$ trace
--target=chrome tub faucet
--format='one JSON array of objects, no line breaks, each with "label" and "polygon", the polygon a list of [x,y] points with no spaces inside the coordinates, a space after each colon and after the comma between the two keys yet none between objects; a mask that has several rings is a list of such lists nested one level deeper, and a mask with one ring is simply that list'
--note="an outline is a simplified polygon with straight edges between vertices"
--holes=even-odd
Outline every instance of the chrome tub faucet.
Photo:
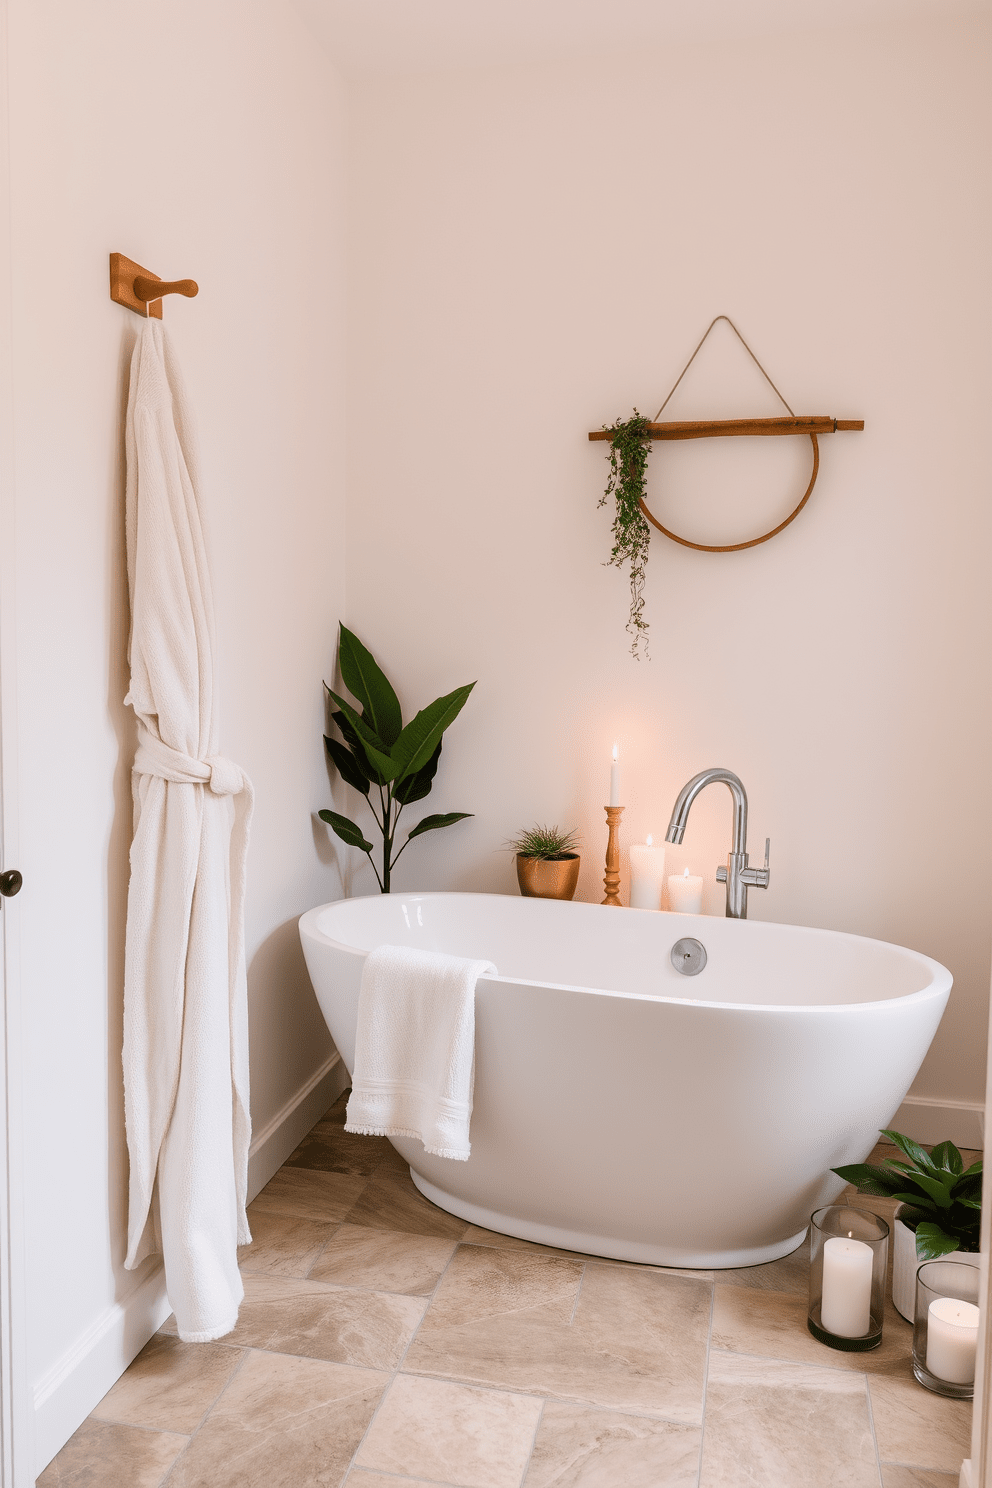
[{"label": "chrome tub faucet", "polygon": [[726,917],[747,919],[747,887],[767,888],[770,880],[769,865],[770,839],[766,839],[764,869],[749,868],[746,846],[747,830],[747,797],[742,782],[734,773],[722,768],[711,768],[698,773],[681,790],[675,804],[666,834],[666,843],[681,844],[692,803],[703,788],[716,781],[727,785],[733,800],[733,839],[726,866],[716,868],[717,881],[726,882]]}]

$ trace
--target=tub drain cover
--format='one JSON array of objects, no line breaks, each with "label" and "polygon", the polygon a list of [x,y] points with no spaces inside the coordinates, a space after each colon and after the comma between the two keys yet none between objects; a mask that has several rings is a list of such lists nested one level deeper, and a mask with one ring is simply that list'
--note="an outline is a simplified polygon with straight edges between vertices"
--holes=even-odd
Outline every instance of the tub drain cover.
[{"label": "tub drain cover", "polygon": [[676,970],[682,975],[693,976],[704,970],[707,960],[707,954],[704,946],[699,940],[690,937],[678,940],[673,946],[671,952],[671,961]]}]

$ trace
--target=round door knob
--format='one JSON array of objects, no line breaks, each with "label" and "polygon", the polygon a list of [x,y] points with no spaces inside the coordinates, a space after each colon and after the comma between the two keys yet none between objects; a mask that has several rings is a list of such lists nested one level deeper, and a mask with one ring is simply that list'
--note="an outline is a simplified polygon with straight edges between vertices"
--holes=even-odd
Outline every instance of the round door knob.
[{"label": "round door knob", "polygon": [[0,895],[7,897],[14,897],[20,890],[23,883],[23,877],[18,870],[11,869],[0,873]]}]

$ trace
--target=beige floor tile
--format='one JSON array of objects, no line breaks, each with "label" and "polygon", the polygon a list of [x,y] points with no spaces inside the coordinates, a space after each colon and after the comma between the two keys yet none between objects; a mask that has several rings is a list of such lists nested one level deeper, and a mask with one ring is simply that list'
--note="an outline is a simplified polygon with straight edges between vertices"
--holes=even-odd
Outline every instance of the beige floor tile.
[{"label": "beige floor tile", "polygon": [[734,1352],[856,1372],[883,1373],[906,1362],[912,1352],[912,1326],[888,1304],[884,1320],[882,1344],[876,1349],[865,1353],[850,1353],[831,1348],[812,1337],[807,1328],[808,1293],[779,1293],[734,1285],[724,1285],[718,1280],[715,1288],[712,1341],[714,1347]]},{"label": "beige floor tile", "polygon": [[253,1241],[251,1245],[239,1248],[238,1256],[241,1272],[254,1272],[303,1278],[338,1227],[337,1221],[323,1223],[259,1209],[252,1206],[250,1213],[250,1225]]},{"label": "beige floor tile", "polygon": [[545,1405],[523,1488],[621,1488],[697,1488],[701,1434],[700,1428],[548,1400]]},{"label": "beige floor tile", "polygon": [[91,1418],[153,1428],[163,1431],[190,1434],[196,1429],[244,1356],[244,1350],[217,1344],[189,1344],[164,1334],[156,1334],[91,1414]]},{"label": "beige floor tile", "polygon": [[959,1472],[945,1473],[888,1464],[882,1464],[882,1488],[959,1488]]},{"label": "beige floor tile", "polygon": [[541,1400],[526,1395],[476,1388],[444,1381],[399,1375],[393,1382],[356,1457],[356,1466],[459,1485],[459,1488],[518,1488],[531,1450],[541,1410]]},{"label": "beige floor tile", "polygon": [[532,1253],[462,1245],[445,1274],[403,1365],[405,1370],[654,1415],[689,1424],[700,1423],[711,1287],[708,1283],[638,1268],[578,1262]]},{"label": "beige floor tile", "polygon": [[485,1246],[500,1249],[509,1249],[531,1251],[536,1253],[560,1256],[584,1261],[589,1258],[585,1253],[573,1252],[529,1241],[490,1230],[471,1224],[462,1238],[464,1243]]},{"label": "beige floor tile", "polygon": [[784,1293],[794,1293],[807,1299],[809,1286],[809,1245],[807,1241],[791,1254],[777,1261],[761,1265],[737,1269],[723,1270],[713,1273],[717,1284]]},{"label": "beige floor tile", "polygon": [[640,1269],[663,1271],[667,1274],[687,1276],[694,1279],[713,1281],[715,1273],[709,1270],[645,1266],[640,1263],[596,1256],[589,1253],[570,1251],[529,1241],[470,1224],[462,1238],[463,1243],[480,1245],[500,1249],[528,1250],[536,1253],[564,1257],[581,1261],[595,1260],[603,1264],[627,1266],[636,1266]]},{"label": "beige floor tile", "polygon": [[249,1224],[253,1224],[255,1216],[263,1213],[289,1216],[324,1224],[341,1222],[365,1189],[368,1180],[358,1175],[315,1171],[307,1169],[282,1167],[248,1207]]},{"label": "beige floor tile", "polygon": [[346,1481],[346,1488],[452,1488],[452,1485],[411,1478],[406,1475],[399,1477],[395,1475],[368,1471],[358,1468],[353,1468]]},{"label": "beige floor tile", "polygon": [[869,1384],[876,1439],[880,1458],[884,1462],[905,1464],[948,1472],[958,1472],[962,1461],[969,1455],[972,1413],[971,1403],[947,1399],[920,1386],[912,1374],[911,1361],[907,1361],[901,1371],[884,1376],[870,1376]]},{"label": "beige floor tile", "polygon": [[381,1170],[408,1173],[408,1165],[386,1138],[370,1137],[345,1131],[341,1125],[322,1122],[314,1128],[287,1160],[286,1166],[367,1176]]},{"label": "beige floor tile", "polygon": [[170,1475],[168,1488],[340,1488],[357,1445],[364,1434],[389,1380],[386,1374],[310,1359],[251,1353]]},{"label": "beige floor tile", "polygon": [[112,1485],[125,1485],[129,1488],[158,1488],[170,1468],[187,1444],[187,1436],[86,1419],[37,1480],[36,1488],[108,1488]]},{"label": "beige floor tile", "polygon": [[433,1326],[455,1326],[497,1320],[502,1316],[535,1310],[555,1322],[566,1325],[573,1316],[586,1266],[585,1260],[547,1256],[535,1251],[504,1251],[489,1247],[460,1245],[429,1310]]},{"label": "beige floor tile", "polygon": [[725,1354],[714,1350],[710,1356],[700,1488],[878,1488],[878,1467],[872,1435],[864,1375]]},{"label": "beige floor tile", "polygon": [[279,1353],[294,1354],[373,1369],[396,1369],[423,1314],[425,1306],[423,1299],[365,1290],[349,1289],[317,1282],[248,1274],[244,1279],[246,1292],[235,1331],[227,1337],[232,1343]]},{"label": "beige floor tile", "polygon": [[457,1247],[454,1241],[345,1224],[339,1228],[309,1273],[311,1279],[355,1287],[367,1287],[380,1291],[414,1295],[430,1295]]},{"label": "beige floor tile", "polygon": [[368,1181],[356,1203],[342,1218],[355,1225],[451,1239],[461,1239],[468,1227],[467,1223],[432,1204],[419,1193],[409,1176],[395,1173],[381,1172]]}]

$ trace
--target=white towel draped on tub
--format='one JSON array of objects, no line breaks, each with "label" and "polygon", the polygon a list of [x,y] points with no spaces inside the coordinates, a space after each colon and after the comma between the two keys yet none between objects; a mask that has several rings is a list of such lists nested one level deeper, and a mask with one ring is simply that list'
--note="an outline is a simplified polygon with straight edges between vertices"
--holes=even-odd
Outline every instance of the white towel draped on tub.
[{"label": "white towel draped on tub", "polygon": [[126,699],[138,717],[138,747],[133,770],[134,820],[125,954],[124,1077],[130,1176],[127,1268],[160,1249],[164,1255],[167,1287],[182,1340],[199,1342],[218,1338],[234,1328],[243,1291],[237,1264],[237,1244],[250,1241],[245,1210],[249,1140],[247,1006],[243,924],[245,869],[253,789],[240,767],[219,755],[214,687],[212,596],[197,497],[198,480],[189,414],[178,369],[161,321],[144,320],[132,358],[126,430],[127,478],[126,514],[128,579],[131,599],[130,688]]},{"label": "white towel draped on tub", "polygon": [[347,1108],[345,1130],[362,1134],[419,1137],[427,1152],[459,1161],[470,1157],[469,1127],[473,1101],[474,1069],[475,989],[479,975],[496,974],[496,967],[487,960],[471,960],[413,948],[386,945],[371,951],[365,959],[360,990],[353,1089]]}]

